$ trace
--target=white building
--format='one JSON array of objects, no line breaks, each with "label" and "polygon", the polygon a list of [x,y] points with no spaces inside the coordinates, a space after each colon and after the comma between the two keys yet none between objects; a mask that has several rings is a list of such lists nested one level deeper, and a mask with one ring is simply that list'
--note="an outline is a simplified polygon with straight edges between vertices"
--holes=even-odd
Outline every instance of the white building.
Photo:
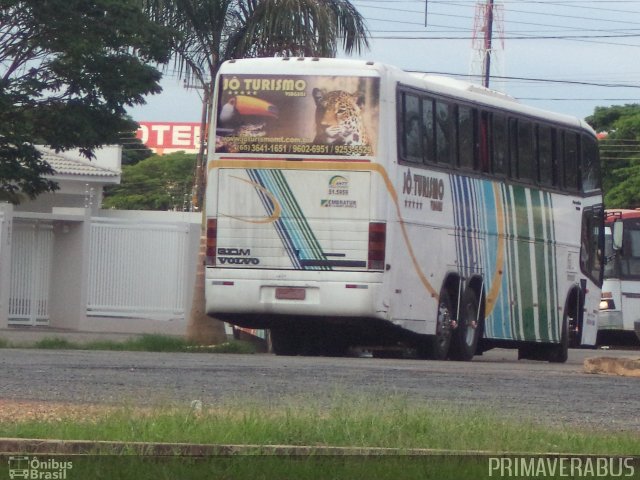
[{"label": "white building", "polygon": [[95,160],[87,161],[77,152],[56,153],[42,147],[44,158],[57,171],[53,178],[61,186],[58,191],[41,195],[34,200],[26,200],[18,206],[0,202],[0,330],[29,327],[84,332],[185,334],[188,314],[191,307],[202,216],[193,213],[101,210],[104,186],[120,183],[121,147],[107,147],[97,151]]}]

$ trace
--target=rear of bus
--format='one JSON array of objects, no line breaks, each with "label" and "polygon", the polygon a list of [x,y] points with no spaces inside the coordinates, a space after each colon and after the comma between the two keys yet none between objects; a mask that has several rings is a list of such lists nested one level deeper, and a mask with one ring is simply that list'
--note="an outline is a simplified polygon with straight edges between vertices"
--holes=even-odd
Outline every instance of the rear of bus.
[{"label": "rear of bus", "polygon": [[378,145],[380,98],[380,78],[375,68],[364,63],[323,59],[249,59],[225,63],[220,71],[214,103],[214,123],[209,137],[216,139],[215,151],[209,153],[206,201],[207,229],[206,268],[206,313],[214,317],[243,327],[303,331],[306,325],[349,323],[356,319],[385,318],[379,294],[385,262],[386,225],[384,219],[384,204],[376,193],[382,186],[375,161]]}]

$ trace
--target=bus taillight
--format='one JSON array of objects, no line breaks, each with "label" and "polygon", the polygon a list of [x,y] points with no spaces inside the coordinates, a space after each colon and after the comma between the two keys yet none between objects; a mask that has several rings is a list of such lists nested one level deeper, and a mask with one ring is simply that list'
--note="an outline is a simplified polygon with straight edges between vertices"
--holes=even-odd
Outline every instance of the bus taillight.
[{"label": "bus taillight", "polygon": [[206,242],[205,264],[208,266],[215,266],[216,262],[217,234],[217,219],[207,219]]},{"label": "bus taillight", "polygon": [[386,223],[376,222],[370,222],[369,225],[368,260],[368,269],[373,270],[384,270],[386,239]]}]

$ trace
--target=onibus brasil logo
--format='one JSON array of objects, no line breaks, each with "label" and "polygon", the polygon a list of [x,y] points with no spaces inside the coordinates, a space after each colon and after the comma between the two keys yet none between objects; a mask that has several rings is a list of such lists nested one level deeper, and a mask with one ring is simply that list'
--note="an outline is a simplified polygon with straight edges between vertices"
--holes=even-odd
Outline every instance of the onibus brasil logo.
[{"label": "onibus brasil logo", "polygon": [[37,457],[21,456],[9,456],[8,461],[9,475],[10,479],[54,480],[64,480],[68,478],[67,472],[72,469],[72,462],[59,460],[54,458],[41,459]]}]

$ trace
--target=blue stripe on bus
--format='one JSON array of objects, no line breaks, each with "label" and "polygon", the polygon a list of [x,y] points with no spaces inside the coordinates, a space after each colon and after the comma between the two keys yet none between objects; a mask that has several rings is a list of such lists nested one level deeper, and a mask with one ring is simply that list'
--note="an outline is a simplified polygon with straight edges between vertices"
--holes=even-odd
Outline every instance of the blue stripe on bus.
[{"label": "blue stripe on bus", "polygon": [[278,201],[282,210],[280,218],[276,222],[276,228],[283,242],[285,249],[295,268],[305,270],[332,270],[331,266],[317,264],[316,260],[326,260],[310,226],[296,202],[284,176],[277,170],[251,170],[257,179],[257,183],[261,185],[271,193]]},{"label": "blue stripe on bus", "polygon": [[[295,251],[296,249],[294,241],[290,236],[281,216],[274,222],[274,226],[283,244],[285,250],[293,265],[297,269],[301,269],[302,266]],[[270,187],[261,174],[261,171],[255,170],[246,170],[251,180],[265,188],[276,197],[282,208],[283,206],[278,197]],[[273,210],[274,206],[272,203],[270,198],[263,192],[258,189],[255,190],[258,194],[269,215]]]}]

